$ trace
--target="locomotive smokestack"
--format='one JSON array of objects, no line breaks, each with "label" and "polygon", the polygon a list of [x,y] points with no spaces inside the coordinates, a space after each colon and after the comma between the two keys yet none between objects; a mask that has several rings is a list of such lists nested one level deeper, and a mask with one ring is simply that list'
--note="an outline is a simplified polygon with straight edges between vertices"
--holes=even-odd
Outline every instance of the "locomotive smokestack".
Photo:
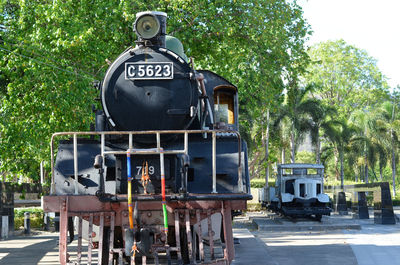
[{"label": "locomotive smokestack", "polygon": [[146,46],[154,45],[159,46],[165,48],[166,22],[167,14],[163,12],[153,11],[147,11],[143,12],[136,13],[136,20],[134,23],[134,30],[138,37],[138,42]]}]

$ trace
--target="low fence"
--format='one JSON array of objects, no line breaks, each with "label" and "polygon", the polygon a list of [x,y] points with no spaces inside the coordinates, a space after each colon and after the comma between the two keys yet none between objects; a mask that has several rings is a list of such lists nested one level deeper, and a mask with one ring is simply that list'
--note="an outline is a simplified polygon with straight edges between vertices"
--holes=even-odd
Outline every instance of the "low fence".
[{"label": "low fence", "polygon": [[[23,183],[21,184],[5,182],[0,182],[0,238],[6,238],[14,232],[14,210],[15,206],[40,206],[40,195],[45,192],[48,192],[48,189],[44,188],[41,184],[37,184]],[[30,199],[19,199],[20,195],[23,197]],[[14,198],[17,197],[18,199]]]},{"label": "low fence", "polygon": [[[369,218],[367,198],[367,194],[373,193],[374,221],[375,224],[395,224],[396,221],[393,210],[393,205],[391,195],[390,186],[388,182],[379,182],[375,183],[361,184],[338,186],[325,186],[325,192],[333,195],[333,205],[336,211],[340,214],[348,214],[348,201],[352,211],[358,218],[363,219]],[[349,201],[346,197],[351,199]]]}]

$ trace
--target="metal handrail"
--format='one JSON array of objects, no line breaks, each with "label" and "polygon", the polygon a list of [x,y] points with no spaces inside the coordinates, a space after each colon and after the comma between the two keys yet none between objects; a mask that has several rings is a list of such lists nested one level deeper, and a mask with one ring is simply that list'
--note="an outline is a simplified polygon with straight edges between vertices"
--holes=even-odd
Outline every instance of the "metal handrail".
[{"label": "metal handrail", "polygon": [[[238,141],[238,190],[244,193],[242,178],[241,153],[241,137],[239,131],[229,130],[167,130],[157,131],[151,130],[153,131],[126,131],[80,132],[58,132],[53,134],[51,138],[51,185],[51,189],[50,194],[54,194],[55,190],[54,157],[54,142],[57,136],[72,136],[74,149],[73,153],[74,161],[74,193],[78,195],[78,164],[77,147],[78,141],[77,136],[100,136],[101,140],[101,154],[104,162],[104,155],[117,154],[125,155],[128,151],[130,152],[134,151],[137,154],[159,154],[161,149],[161,143],[160,139],[161,134],[184,134],[184,150],[163,150],[163,154],[188,154],[188,134],[212,134],[212,193],[217,193],[216,188],[216,142],[217,134],[222,133],[236,134]],[[105,151],[105,135],[128,135],[129,149],[125,151]],[[133,149],[133,135],[152,135],[152,134],[156,136],[156,140],[157,148],[141,149]]]}]

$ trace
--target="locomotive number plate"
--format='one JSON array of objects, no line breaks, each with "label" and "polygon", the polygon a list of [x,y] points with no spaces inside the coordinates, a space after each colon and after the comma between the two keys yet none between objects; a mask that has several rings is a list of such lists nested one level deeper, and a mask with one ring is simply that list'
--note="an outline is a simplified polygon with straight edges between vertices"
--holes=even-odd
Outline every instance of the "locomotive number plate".
[{"label": "locomotive number plate", "polygon": [[[161,180],[161,176],[160,163],[159,159],[149,159],[148,162],[148,174],[152,177],[156,177],[157,180]],[[141,160],[135,160],[135,159],[131,162],[132,164],[132,175],[135,179],[140,180],[141,178],[142,173],[143,169],[143,161]],[[165,158],[164,171],[165,169],[165,178],[168,179],[170,178],[170,160],[167,158]]]},{"label": "locomotive number plate", "polygon": [[169,62],[161,62],[157,63],[125,63],[125,80],[143,80],[164,79],[173,79],[173,63]]}]

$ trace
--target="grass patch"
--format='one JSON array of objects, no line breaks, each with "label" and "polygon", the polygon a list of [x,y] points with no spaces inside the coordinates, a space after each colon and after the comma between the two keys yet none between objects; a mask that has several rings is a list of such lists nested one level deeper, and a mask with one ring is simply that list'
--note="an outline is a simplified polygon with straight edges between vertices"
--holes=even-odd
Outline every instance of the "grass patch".
[{"label": "grass patch", "polygon": [[[251,188],[264,188],[265,184],[265,179],[258,178],[254,178],[250,180],[250,184]],[[269,184],[269,186],[275,186],[275,180],[273,180],[268,182]]]},{"label": "grass patch", "polygon": [[261,203],[247,203],[247,211],[251,212],[254,211],[260,211],[262,210]]}]

